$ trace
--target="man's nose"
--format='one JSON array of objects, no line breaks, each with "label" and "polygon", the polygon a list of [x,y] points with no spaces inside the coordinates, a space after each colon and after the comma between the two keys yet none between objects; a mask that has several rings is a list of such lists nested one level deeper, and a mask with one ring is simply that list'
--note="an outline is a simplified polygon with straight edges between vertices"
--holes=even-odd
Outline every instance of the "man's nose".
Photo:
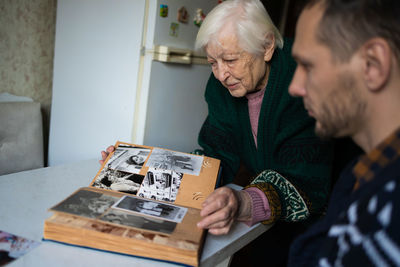
[{"label": "man's nose", "polygon": [[305,82],[305,74],[301,71],[300,71],[298,67],[297,67],[294,75],[290,84],[289,89],[289,94],[294,97],[303,97],[306,95]]}]

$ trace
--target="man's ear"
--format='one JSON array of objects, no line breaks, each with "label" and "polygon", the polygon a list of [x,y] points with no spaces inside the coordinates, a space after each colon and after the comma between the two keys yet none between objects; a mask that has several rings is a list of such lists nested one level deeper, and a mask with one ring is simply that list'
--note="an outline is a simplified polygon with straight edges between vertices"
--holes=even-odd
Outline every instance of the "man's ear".
[{"label": "man's ear", "polygon": [[274,34],[270,33],[271,34],[267,34],[267,35],[265,38],[265,44],[264,49],[265,47],[264,57],[264,61],[269,62],[271,59],[273,55],[275,48],[275,38]]},{"label": "man's ear", "polygon": [[392,52],[390,47],[386,40],[382,38],[373,38],[366,42],[362,47],[362,52],[364,59],[364,81],[368,89],[372,91],[377,91],[383,88],[388,81],[390,77],[391,68]]}]

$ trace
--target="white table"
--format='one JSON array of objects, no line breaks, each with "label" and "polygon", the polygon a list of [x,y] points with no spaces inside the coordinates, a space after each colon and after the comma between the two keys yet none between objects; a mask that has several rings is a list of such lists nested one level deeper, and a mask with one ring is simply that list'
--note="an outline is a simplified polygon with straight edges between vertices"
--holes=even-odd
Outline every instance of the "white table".
[{"label": "white table", "polygon": [[[66,245],[53,242],[42,241],[44,220],[52,214],[47,209],[65,198],[78,188],[88,186],[101,166],[96,159],[77,163],[39,169],[0,176],[0,230],[6,231],[16,235],[42,242],[41,244],[26,255],[12,262],[9,266],[77,266],[144,266],[148,267],[165,266],[180,266],[175,264],[135,257]],[[259,224],[249,227],[241,223],[237,223],[228,235],[220,236],[207,235],[201,259],[201,266],[229,265],[229,258],[238,250],[266,231],[270,227]]]}]

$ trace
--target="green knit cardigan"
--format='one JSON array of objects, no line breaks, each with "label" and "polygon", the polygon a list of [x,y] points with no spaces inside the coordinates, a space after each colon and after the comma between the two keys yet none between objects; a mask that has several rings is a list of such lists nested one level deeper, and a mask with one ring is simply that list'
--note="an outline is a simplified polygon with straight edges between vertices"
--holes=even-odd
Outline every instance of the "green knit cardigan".
[{"label": "green knit cardigan", "polygon": [[252,133],[246,97],[236,98],[231,96],[227,89],[211,74],[206,88],[205,97],[208,104],[209,113],[200,131],[198,141],[205,155],[218,158],[222,161],[222,184],[231,183],[241,163],[252,173],[254,179],[249,186],[253,186],[262,190],[267,196],[271,209],[272,217],[266,223],[271,223],[280,219],[288,221],[305,221],[311,217],[318,217],[324,210],[330,189],[333,154],[333,143],[325,142],[316,137],[314,133],[315,121],[309,117],[300,98],[293,98],[288,93],[288,88],[296,66],[295,62],[291,56],[291,44],[290,40],[286,40],[284,49],[276,49],[271,60],[271,68],[259,118],[256,148]]}]

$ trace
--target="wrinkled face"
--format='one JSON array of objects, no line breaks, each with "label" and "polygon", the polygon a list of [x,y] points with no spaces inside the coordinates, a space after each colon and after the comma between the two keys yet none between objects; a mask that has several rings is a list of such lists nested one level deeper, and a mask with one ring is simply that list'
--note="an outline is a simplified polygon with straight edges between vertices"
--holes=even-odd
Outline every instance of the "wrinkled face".
[{"label": "wrinkled face", "polygon": [[362,114],[365,109],[365,102],[361,93],[357,77],[359,67],[357,57],[353,57],[343,64],[332,57],[331,50],[316,39],[316,32],[318,24],[322,14],[322,9],[318,5],[308,9],[304,10],[299,18],[296,29],[295,41],[292,49],[292,53],[298,64],[293,78],[289,88],[289,93],[293,96],[297,96],[302,97],[305,107],[308,111],[309,115],[316,119],[316,133],[322,137],[337,137],[354,134],[358,126]]},{"label": "wrinkled face", "polygon": [[205,49],[206,51],[208,61],[211,65],[214,76],[227,88],[233,97],[242,97],[249,93],[262,89],[266,86],[267,78],[267,67],[263,55],[253,55],[240,48],[236,37],[232,30],[226,30],[219,35],[218,42],[214,42],[207,45]]}]

